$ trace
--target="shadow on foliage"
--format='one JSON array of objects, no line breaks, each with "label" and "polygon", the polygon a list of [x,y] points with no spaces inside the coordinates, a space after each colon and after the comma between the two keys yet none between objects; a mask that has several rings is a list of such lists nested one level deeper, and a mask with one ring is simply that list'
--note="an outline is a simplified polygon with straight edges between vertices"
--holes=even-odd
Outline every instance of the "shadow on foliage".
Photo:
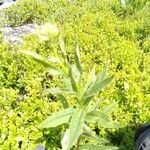
[{"label": "shadow on foliage", "polygon": [[62,126],[60,126],[54,129],[54,128],[49,129],[45,129],[41,130],[43,134],[44,135],[36,140],[37,146],[41,143],[46,143],[43,145],[44,144],[40,144],[42,145],[46,148],[44,149],[47,150],[57,148],[61,148],[61,146],[60,142],[61,136]]},{"label": "shadow on foliage", "polygon": [[117,129],[115,132],[108,131],[110,130],[106,131],[108,132],[107,136],[109,140],[110,138],[110,142],[114,145],[117,145],[119,148],[119,150],[133,150],[134,148],[134,143],[135,145],[134,138],[135,134],[137,130],[140,127],[134,126],[127,126],[125,127]]}]

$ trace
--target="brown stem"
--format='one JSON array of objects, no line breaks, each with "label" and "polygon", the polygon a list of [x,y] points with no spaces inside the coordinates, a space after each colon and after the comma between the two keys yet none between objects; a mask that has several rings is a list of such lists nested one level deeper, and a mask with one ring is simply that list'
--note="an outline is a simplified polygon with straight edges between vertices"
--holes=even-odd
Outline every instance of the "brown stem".
[{"label": "brown stem", "polygon": [[76,150],[79,150],[79,146],[81,139],[81,135],[80,135],[77,141],[77,145]]}]

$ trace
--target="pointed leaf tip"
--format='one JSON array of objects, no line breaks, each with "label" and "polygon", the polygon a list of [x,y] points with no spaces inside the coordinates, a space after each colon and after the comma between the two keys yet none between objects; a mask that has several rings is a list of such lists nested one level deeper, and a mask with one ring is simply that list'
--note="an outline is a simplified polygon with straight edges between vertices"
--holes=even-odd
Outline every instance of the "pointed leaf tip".
[{"label": "pointed leaf tip", "polygon": [[69,128],[68,139],[67,148],[64,150],[70,150],[77,140],[80,135],[83,131],[81,130],[83,130],[84,120],[86,113],[85,109],[82,109],[80,108],[76,110],[72,116]]},{"label": "pointed leaf tip", "polygon": [[69,120],[74,111],[74,109],[73,108],[69,108],[62,111],[58,112],[57,112],[42,122],[40,126],[42,128],[46,128],[55,127],[64,123],[68,123]]},{"label": "pointed leaf tip", "polygon": [[80,60],[79,46],[80,45],[76,44],[76,49],[74,55],[75,62],[76,68],[77,68],[80,75],[80,79],[81,81],[83,71],[82,68]]}]

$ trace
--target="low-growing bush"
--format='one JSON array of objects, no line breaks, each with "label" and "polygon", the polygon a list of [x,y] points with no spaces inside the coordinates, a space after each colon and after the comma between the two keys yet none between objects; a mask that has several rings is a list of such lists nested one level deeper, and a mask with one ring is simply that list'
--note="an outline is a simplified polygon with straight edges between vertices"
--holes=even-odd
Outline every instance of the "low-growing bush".
[{"label": "low-growing bush", "polygon": [[[113,76],[106,78],[107,71],[107,67],[101,72],[97,76],[95,73],[95,67],[89,72],[91,72],[85,85],[84,83],[86,79],[83,79],[84,74],[81,62],[80,61],[80,57],[78,44],[76,44],[76,50],[75,48],[73,63],[70,63],[67,57],[67,54],[65,50],[65,46],[64,42],[60,36],[59,39],[60,53],[59,57],[51,56],[47,59],[38,54],[31,51],[20,51],[20,52],[29,56],[38,62],[45,66],[51,75],[63,78],[59,81],[63,82],[63,87],[46,88],[46,91],[51,94],[56,95],[60,100],[63,106],[64,110],[58,112],[54,114],[42,122],[41,128],[51,128],[56,127],[62,124],[68,124],[69,128],[65,132],[63,137],[61,141],[62,149],[66,150],[75,149],[109,149],[114,150],[119,148],[112,146],[106,146],[105,140],[97,136],[97,135],[94,131],[90,130],[89,125],[91,123],[95,125],[99,125],[99,127],[112,128],[118,127],[118,125],[114,123],[110,120],[108,114],[109,105],[106,109],[98,109],[101,100],[96,100],[95,103],[97,104],[91,104],[93,99],[94,99],[95,95],[101,91],[109,85],[113,79]],[[49,32],[51,33],[50,37],[53,37],[54,27],[51,29],[52,25],[48,24],[50,25],[46,25],[47,29],[47,33]],[[70,100],[66,99],[66,95],[70,95],[74,102],[70,104]],[[84,142],[84,138],[88,138],[94,141],[90,143]]]},{"label": "low-growing bush", "polygon": [[[50,95],[46,95],[43,91],[44,87],[50,84],[47,76],[43,72],[44,68],[36,63],[17,54],[14,49],[10,48],[10,45],[2,44],[1,42],[0,49],[0,105],[1,103],[0,110],[0,125],[1,123],[0,130],[0,136],[1,134],[0,143],[0,149],[6,150],[11,149],[34,149],[40,143],[44,143],[51,148],[58,147],[59,143],[57,141],[61,135],[58,135],[62,129],[61,127],[56,130],[39,130],[38,126],[45,117],[46,116],[51,114],[51,113],[60,109],[59,103]],[[47,79],[47,84],[45,81]],[[51,136],[54,138],[49,138]]]},{"label": "low-growing bush", "polygon": [[[96,133],[104,138],[108,138],[115,144],[119,146],[121,150],[129,150],[133,149],[133,137],[136,130],[140,125],[150,120],[149,109],[150,111],[150,89],[149,85],[150,81],[150,70],[149,66],[150,62],[149,48],[150,50],[149,36],[150,32],[149,6],[148,2],[141,10],[134,11],[127,6],[122,7],[118,1],[113,0],[106,3],[99,0],[93,1],[84,0],[78,1],[65,1],[61,0],[51,1],[43,1],[43,6],[38,2],[34,3],[30,1],[27,9],[28,2],[24,0],[18,2],[14,6],[6,10],[7,20],[11,26],[17,26],[26,23],[38,22],[42,24],[48,20],[56,23],[62,32],[66,46],[66,50],[68,54],[68,58],[70,62],[73,60],[74,41],[78,41],[80,47],[81,59],[84,66],[85,76],[89,74],[89,69],[96,65],[96,72],[100,71],[108,61],[110,62],[109,73],[115,75],[115,82],[105,91],[99,94],[96,98],[107,98],[101,103],[100,108],[117,101],[116,107],[110,115],[115,120],[121,124],[121,129],[103,129],[98,126],[91,125],[91,127]],[[22,149],[32,149],[31,144],[34,148],[38,143],[48,144],[51,145],[50,149],[59,149],[60,145],[59,141],[60,137],[60,131],[64,130],[62,126],[57,130],[40,131],[38,127],[42,120],[46,118],[53,112],[61,109],[58,99],[53,95],[45,93],[43,89],[62,85],[58,79],[54,79],[51,75],[46,72],[43,73],[44,67],[31,60],[17,54],[18,49],[32,50],[43,56],[48,57],[52,55],[56,55],[55,51],[58,47],[57,41],[49,39],[43,41],[37,34],[26,36],[24,40],[24,45],[20,46],[13,46],[2,44],[3,40],[0,40],[0,89],[1,117],[4,122],[0,128],[1,137],[0,146],[1,149],[18,149],[18,143],[15,138],[20,134],[19,129],[21,125],[25,133],[22,142]],[[13,17],[17,14],[20,14],[19,18]],[[22,118],[16,115],[21,112]],[[41,8],[33,7],[37,4]],[[18,121],[18,117],[21,123],[18,126]],[[15,116],[10,118],[8,114]],[[24,121],[30,123],[24,125]],[[7,123],[7,132],[5,127]],[[33,132],[32,138],[29,138]],[[31,124],[30,120],[34,120]]]}]

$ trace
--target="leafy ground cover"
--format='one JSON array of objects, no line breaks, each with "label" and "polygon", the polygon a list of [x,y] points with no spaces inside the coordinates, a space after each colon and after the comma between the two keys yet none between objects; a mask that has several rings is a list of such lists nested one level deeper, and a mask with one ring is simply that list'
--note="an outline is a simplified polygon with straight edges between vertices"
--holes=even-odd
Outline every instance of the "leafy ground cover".
[{"label": "leafy ground cover", "polygon": [[[136,130],[141,124],[150,120],[150,69],[149,65],[150,63],[150,14],[149,9],[150,5],[148,1],[137,1],[129,2],[125,5],[121,5],[119,1],[81,0],[76,1],[58,0],[45,1],[18,0],[14,6],[6,10],[6,15],[3,23],[13,26],[17,26],[29,23],[34,23],[43,24],[48,21],[57,25],[60,30],[65,42],[69,61],[73,61],[73,56],[76,40],[80,46],[81,61],[84,66],[84,71],[87,75],[94,65],[98,73],[109,61],[109,74],[115,76],[115,81],[104,92],[100,93],[95,99],[99,98],[104,99],[99,106],[101,108],[109,108],[116,102],[115,106],[109,116],[121,124],[119,129],[107,129],[101,128],[97,125],[91,124],[91,128],[100,136],[109,140],[113,145],[118,146],[122,150],[129,150],[133,149],[133,137]],[[18,50],[32,50],[43,56],[48,57],[52,55],[56,55],[59,50],[57,39],[52,39],[48,37],[44,39],[36,34],[28,35],[24,40],[24,44],[19,46],[15,45],[5,44],[1,37],[0,42],[0,105],[0,119],[1,123],[0,130],[0,149],[8,150],[9,149],[16,149],[28,150],[35,149],[36,145],[40,143],[48,147],[52,150],[61,148],[60,140],[63,132],[67,126],[60,126],[56,129],[40,129],[39,124],[50,115],[54,112],[63,109],[62,106],[56,96],[45,92],[45,88],[63,86],[59,79],[54,77],[44,70],[43,66],[24,56],[18,53]],[[69,102],[74,103],[71,97]]]}]

